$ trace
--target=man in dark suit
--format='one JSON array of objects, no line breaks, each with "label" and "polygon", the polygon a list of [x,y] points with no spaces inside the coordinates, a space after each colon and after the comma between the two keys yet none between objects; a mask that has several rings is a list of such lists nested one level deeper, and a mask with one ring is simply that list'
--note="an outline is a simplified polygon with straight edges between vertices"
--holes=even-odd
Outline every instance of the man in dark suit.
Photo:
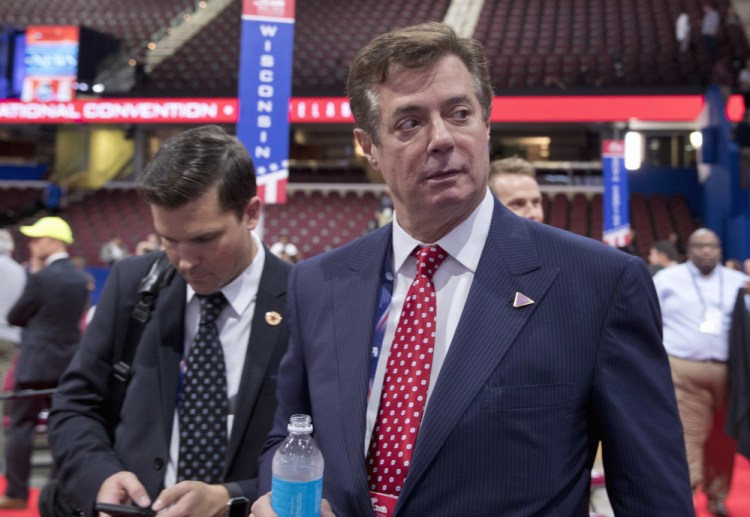
[{"label": "man in dark suit", "polygon": [[[298,264],[289,278],[290,345],[279,372],[279,407],[261,464],[261,492],[270,489],[271,460],[292,413],[310,413],[325,461],[323,492],[331,506],[322,515],[473,516],[588,516],[590,471],[601,439],[608,493],[617,516],[693,515],[692,500],[681,430],[666,355],[661,343],[658,303],[644,262],[593,241],[515,216],[494,199],[488,189],[491,88],[484,51],[476,41],[458,37],[447,25],[431,23],[393,31],[375,39],[353,58],[348,84],[356,137],[371,165],[381,172],[393,195],[395,222],[344,247]],[[253,504],[254,517],[273,515],[268,493]],[[427,386],[427,394],[411,399]]]},{"label": "man in dark suit", "polygon": [[[241,498],[254,499],[256,492],[257,460],[276,408],[275,389],[276,370],[287,345],[287,330],[284,318],[286,280],[290,266],[273,256],[252,232],[259,220],[260,207],[251,157],[239,141],[217,126],[205,126],[183,132],[166,143],[140,175],[139,190],[151,207],[154,226],[178,275],[161,292],[138,345],[125,398],[110,440],[107,410],[113,399],[111,383],[114,344],[125,337],[138,286],[158,254],[122,259],[113,268],[82,346],[63,378],[50,414],[50,442],[65,490],[88,515],[97,503],[131,503],[164,511],[161,515],[222,516],[228,505],[243,504]],[[222,434],[217,473],[190,473],[186,463],[201,447],[188,444],[195,437],[183,432],[194,424],[183,419],[190,412],[192,379],[219,371],[222,388],[203,402],[222,411],[205,423],[213,428],[206,440]],[[204,321],[204,302],[223,298],[225,305],[214,322]],[[215,331],[218,342],[205,336],[206,324]],[[213,390],[218,381],[204,377],[204,385]],[[200,360],[192,354],[208,351]],[[199,470],[209,463],[200,461]]]},{"label": "man in dark suit", "polygon": [[[78,347],[80,339],[79,322],[87,302],[88,292],[85,276],[70,260],[66,246],[73,243],[72,231],[67,223],[59,217],[43,217],[31,226],[21,226],[20,231],[30,238],[29,244],[31,271],[22,294],[8,313],[8,322],[22,328],[20,351],[15,369],[15,390],[47,390],[55,387]],[[23,508],[27,505],[34,433],[40,411],[49,407],[50,396],[35,396],[14,399],[11,406],[11,422],[6,445],[6,470],[7,484],[5,496],[0,497],[0,509]]]}]

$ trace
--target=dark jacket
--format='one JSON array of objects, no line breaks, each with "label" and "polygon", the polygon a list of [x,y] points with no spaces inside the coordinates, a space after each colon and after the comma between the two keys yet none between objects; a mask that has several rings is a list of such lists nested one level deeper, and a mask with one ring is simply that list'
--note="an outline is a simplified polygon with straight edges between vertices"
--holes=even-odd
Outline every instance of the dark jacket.
[{"label": "dark jacket", "polygon": [[78,347],[81,338],[80,327],[80,320],[88,299],[87,281],[83,273],[68,258],[56,260],[37,272],[29,275],[25,288],[21,296],[9,312],[7,318],[10,324],[23,327],[21,338],[21,351],[15,370],[15,378],[17,386],[55,385],[70,362]]},{"label": "dark jacket", "polygon": [[737,440],[738,451],[750,459],[750,318],[745,303],[745,289],[739,289],[732,317],[729,339],[728,373],[730,388],[727,416],[725,426],[725,432]]},{"label": "dark jacket", "polygon": [[[162,489],[169,449],[178,386],[179,366],[183,353],[186,282],[178,274],[160,294],[150,320],[145,327],[131,369],[132,375],[114,433],[114,445],[110,441],[106,415],[113,396],[110,386],[113,352],[116,340],[124,340],[139,282],[154,260],[154,253],[144,256],[127,258],[114,264],[93,319],[88,328],[80,349],[63,378],[54,399],[50,419],[50,444],[64,488],[87,514],[92,513],[97,492],[105,479],[114,473],[125,470],[134,472],[153,500]],[[276,404],[275,389],[278,364],[287,346],[288,331],[285,320],[275,324],[265,315],[271,311],[284,315],[287,277],[290,266],[266,251],[265,265],[261,277],[246,358],[236,406],[237,410],[227,451],[227,459],[223,480],[232,497],[243,495],[252,501],[256,498],[257,461],[263,441],[270,427]]]}]

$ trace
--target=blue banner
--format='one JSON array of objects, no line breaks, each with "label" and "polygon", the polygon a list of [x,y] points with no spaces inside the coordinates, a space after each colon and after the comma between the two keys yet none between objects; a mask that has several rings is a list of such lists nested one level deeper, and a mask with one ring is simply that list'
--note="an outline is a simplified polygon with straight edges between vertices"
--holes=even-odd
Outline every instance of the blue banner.
[{"label": "blue banner", "polygon": [[285,203],[288,174],[289,122],[289,104],[291,93],[291,83],[294,25],[294,0],[256,1],[244,0],[239,75],[239,116],[236,133],[250,153],[255,164],[258,194],[265,203]]},{"label": "blue banner", "polygon": [[628,175],[624,165],[624,142],[620,140],[604,140],[602,150],[602,160],[604,183],[603,210],[604,214],[603,233],[603,241],[611,246],[618,247],[629,246],[631,239],[629,209]]}]

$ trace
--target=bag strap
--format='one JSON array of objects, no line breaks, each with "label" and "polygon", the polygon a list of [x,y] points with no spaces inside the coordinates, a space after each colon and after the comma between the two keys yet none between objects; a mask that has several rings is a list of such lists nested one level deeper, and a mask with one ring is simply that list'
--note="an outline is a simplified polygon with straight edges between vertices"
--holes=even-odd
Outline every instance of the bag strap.
[{"label": "bag strap", "polygon": [[171,283],[175,270],[169,261],[165,252],[159,252],[157,257],[146,274],[141,280],[139,284],[136,302],[131,313],[125,339],[121,341],[116,341],[113,359],[113,374],[114,380],[112,394],[112,412],[115,419],[119,421],[119,415],[130,376],[131,365],[137,349],[141,336],[148,321],[160,291]]}]

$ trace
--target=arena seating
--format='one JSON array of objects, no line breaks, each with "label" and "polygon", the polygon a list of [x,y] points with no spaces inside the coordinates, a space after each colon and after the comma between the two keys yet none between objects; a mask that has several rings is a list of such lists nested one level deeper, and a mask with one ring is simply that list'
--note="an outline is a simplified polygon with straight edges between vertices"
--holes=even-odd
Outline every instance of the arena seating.
[{"label": "arena seating", "polygon": [[[664,0],[657,9],[651,0],[485,0],[473,35],[485,44],[491,62],[493,83],[499,93],[530,88],[542,91],[553,89],[630,88],[701,89],[713,66],[701,44],[699,31],[703,0]],[[364,10],[358,3],[345,0],[309,0],[296,3],[296,15],[293,74],[293,94],[297,96],[343,95],[347,65],[354,51],[375,35],[395,27],[444,18],[451,0],[372,0]],[[21,28],[31,24],[82,24],[122,39],[125,49],[143,48],[153,34],[165,30],[176,16],[195,7],[193,0],[134,0],[130,2],[74,0],[5,0],[0,3],[0,19],[4,24]],[[154,69],[145,84],[137,85],[139,95],[236,95],[237,87],[242,0],[235,0],[188,43]],[[750,54],[747,38],[739,25],[724,25],[719,38],[719,59],[734,65]],[[691,51],[678,53],[674,36],[674,22],[681,11],[688,11],[693,29]],[[730,0],[717,0],[719,11],[725,14]]]},{"label": "arena seating", "polygon": [[6,224],[15,222],[21,216],[28,214],[33,214],[42,202],[43,196],[43,187],[31,186],[10,186],[0,189],[0,224]]},{"label": "arena seating", "polygon": [[143,92],[174,94],[178,92],[185,96],[209,94],[232,96],[236,95],[238,85],[239,45],[241,30],[241,1],[234,1],[212,21],[173,55],[153,70],[145,84],[141,85]]},{"label": "arena seating", "polygon": [[[268,205],[264,207],[264,241],[270,245],[284,235],[299,248],[302,257],[309,257],[347,243],[374,228],[381,193],[375,190],[359,188],[355,185],[295,184],[290,191],[285,205]],[[68,220],[73,228],[76,240],[71,249],[72,255],[84,257],[88,265],[100,266],[99,253],[102,244],[115,235],[119,235],[132,252],[136,244],[153,230],[150,212],[146,204],[133,188],[108,188],[89,192],[82,196],[74,195],[61,215]],[[657,193],[648,197],[634,192],[631,196],[630,214],[639,255],[645,259],[652,243],[659,239],[666,239],[671,231],[676,231],[683,243],[697,226],[682,195],[673,195],[667,199]],[[602,193],[588,195],[578,192],[543,192],[543,201],[547,224],[599,240],[602,234]],[[42,192],[38,189],[4,188],[0,186],[0,203],[21,195],[32,201]],[[26,238],[14,231],[17,250],[15,256],[21,260],[27,259]]]},{"label": "arena seating", "polygon": [[145,238],[147,234],[153,231],[151,225],[151,214],[145,202],[140,199],[136,191],[132,189],[102,189],[89,193],[79,201],[70,201],[64,215],[74,229],[75,242],[71,250],[76,254],[84,257],[89,265],[103,265],[99,259],[100,247],[115,235],[120,236],[128,248],[133,251],[137,243]]},{"label": "arena seating", "polygon": [[[385,0],[370,2],[367,9],[347,0],[309,0],[296,3],[296,13],[293,72],[293,94],[302,96],[343,95],[347,66],[355,50],[376,35],[396,27],[432,20],[442,20],[450,0],[412,0],[396,3]],[[153,70],[144,91],[168,95],[179,91],[182,95],[214,93],[236,95],[238,75],[241,1],[236,0],[201,31],[185,46]]]},{"label": "arena seating", "polygon": [[573,195],[572,203],[570,207],[570,221],[567,229],[572,232],[580,235],[589,236],[589,205],[588,201],[583,193],[577,193]]},{"label": "arena seating", "polygon": [[653,219],[653,224],[655,231],[655,236],[656,240],[664,240],[668,239],[670,234],[674,232],[674,227],[668,210],[666,198],[659,194],[655,194],[650,197],[651,212]]},{"label": "arena seating", "polygon": [[689,237],[696,228],[695,222],[693,217],[690,213],[688,206],[683,196],[677,195],[670,196],[668,203],[669,210],[674,219],[676,229],[680,242],[687,243]]},{"label": "arena seating", "polygon": [[[701,47],[699,28],[702,16],[702,0],[668,0],[659,4],[658,9],[651,0],[606,1],[588,0],[549,1],[543,0],[486,0],[474,35],[485,44],[492,63],[493,81],[499,91],[523,88],[575,88],[636,86],[645,88],[699,86],[711,72],[711,64],[705,51]],[[739,26],[734,25],[721,32],[719,39],[719,59],[734,61],[750,55],[747,39]],[[674,36],[674,25],[677,15],[685,9],[691,18],[693,45],[689,52],[679,53]],[[720,12],[726,12],[730,1],[722,0],[717,2]]]},{"label": "arena seating", "polygon": [[630,197],[630,207],[631,227],[634,233],[636,246],[639,255],[645,258],[648,254],[650,248],[654,241],[654,233],[646,197],[642,194],[632,193]]},{"label": "arena seating", "polygon": [[564,193],[556,193],[551,201],[547,223],[558,228],[564,229],[568,229],[568,221],[569,201],[567,195]]},{"label": "arena seating", "polygon": [[195,5],[195,0],[160,0],[156,2],[149,0],[131,0],[124,2],[113,0],[99,0],[95,1],[85,0],[1,0],[0,5],[0,18],[2,25],[22,29],[29,25],[75,25],[84,26],[117,37],[127,49],[145,45],[149,40],[152,34],[167,27],[170,21],[180,14],[192,10]]}]

